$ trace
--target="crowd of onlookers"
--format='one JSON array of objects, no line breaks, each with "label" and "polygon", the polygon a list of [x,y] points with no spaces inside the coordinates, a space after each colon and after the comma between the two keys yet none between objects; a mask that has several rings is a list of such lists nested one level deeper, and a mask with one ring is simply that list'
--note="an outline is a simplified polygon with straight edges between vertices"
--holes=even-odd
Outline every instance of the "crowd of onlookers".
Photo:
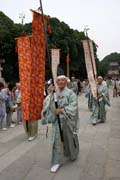
[{"label": "crowd of onlookers", "polygon": [[[21,98],[20,87],[20,83],[16,83],[16,85],[15,85],[11,83],[7,85],[4,85],[1,81],[0,84],[0,130],[7,130],[7,128],[12,128],[19,124],[21,124],[22,120],[21,111]],[[16,112],[17,114],[16,120],[14,122],[13,119],[13,113]]]}]

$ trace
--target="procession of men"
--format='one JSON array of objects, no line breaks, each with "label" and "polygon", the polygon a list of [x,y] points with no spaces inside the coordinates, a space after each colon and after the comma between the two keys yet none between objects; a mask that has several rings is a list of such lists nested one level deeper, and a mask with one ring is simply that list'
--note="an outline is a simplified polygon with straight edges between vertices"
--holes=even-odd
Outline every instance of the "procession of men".
[{"label": "procession of men", "polygon": [[[78,103],[83,103],[78,101],[78,99],[81,95],[78,91],[78,87],[76,78],[72,76],[71,80],[64,75],[58,75],[56,81],[56,87],[53,85],[52,80],[47,81],[49,86],[47,87],[48,93],[44,98],[43,106],[41,114],[41,124],[47,126],[52,123],[52,135],[51,139],[52,147],[51,168],[51,172],[54,173],[62,166],[65,159],[68,159],[74,162],[77,158],[79,153],[79,141],[78,136],[80,123],[78,107]],[[22,101],[21,103],[20,83],[17,83],[15,87],[11,85],[7,85],[9,89],[5,88],[1,82],[0,98],[1,106],[1,115],[0,124],[2,130],[6,130],[10,127],[14,127],[18,124],[20,124],[23,122],[28,139],[28,141],[33,141],[37,137],[38,131],[38,122],[33,122],[33,124],[26,124],[26,121],[21,119],[22,117],[21,107]],[[101,76],[98,76],[96,80],[97,90],[97,96],[95,99],[92,94],[90,85],[87,80],[85,85],[82,91],[84,95],[88,98],[88,111],[91,110],[91,117],[89,117],[88,122],[94,125],[94,126],[98,123],[105,123],[107,119],[106,112],[107,114],[106,106],[110,106],[109,90],[106,84]],[[13,125],[12,120],[12,114],[16,112],[17,116],[16,122]],[[58,106],[56,109],[55,105],[54,98],[54,92],[56,95]],[[6,127],[4,122],[5,115],[6,113]],[[8,111],[8,99],[10,106],[9,107],[10,111]],[[58,123],[58,115],[61,121]],[[92,96],[92,99],[89,99],[89,96]],[[90,109],[89,104],[92,104]],[[14,96],[15,101],[12,100]],[[12,90],[11,93],[8,91]],[[59,131],[61,127],[61,132]]]},{"label": "procession of men", "polygon": [[[109,78],[108,76],[102,77],[97,68],[94,50],[96,46],[93,40],[88,37],[87,28],[84,31],[85,38],[81,42],[81,48],[84,53],[84,62],[86,70],[85,79],[77,72],[72,73],[69,64],[70,59],[67,59],[66,67],[62,65],[61,60],[60,48],[57,48],[55,43],[51,49],[49,49],[48,30],[50,28],[49,21],[49,17],[43,14],[42,3],[41,7],[36,10],[31,10],[33,19],[32,20],[32,35],[27,35],[23,33],[15,39],[16,43],[16,49],[18,57],[19,78],[19,82],[13,83],[8,83],[0,82],[0,134],[11,131],[12,127],[12,132],[19,127],[23,127],[25,140],[29,146],[34,144],[38,139],[41,140],[42,132],[39,133],[39,127],[41,127],[47,132],[43,134],[47,139],[42,146],[50,157],[49,151],[51,151],[51,161],[46,163],[50,164],[49,171],[52,173],[56,173],[69,164],[76,163],[78,167],[77,160],[82,159],[80,150],[81,142],[79,128],[80,130],[81,122],[80,116],[84,121],[84,115],[89,113],[89,119],[87,115],[87,124],[90,124],[89,128],[90,128],[94,131],[98,129],[99,124],[105,125],[108,121],[107,112],[107,108],[112,108],[111,103],[111,96],[115,99],[120,98],[120,82],[119,77],[113,77]],[[46,76],[47,72],[46,63],[47,62],[50,70],[49,77]],[[66,57],[70,57],[68,48],[66,48]],[[48,147],[48,138],[49,140],[51,150]],[[86,104],[86,109],[82,107],[85,102]],[[52,128],[49,138],[49,128]],[[84,97],[84,102],[81,101],[81,97]],[[82,116],[81,116],[80,112],[84,112]],[[42,156],[42,161],[45,161]],[[33,159],[33,164],[35,163]],[[24,150],[24,143],[23,148]]]}]

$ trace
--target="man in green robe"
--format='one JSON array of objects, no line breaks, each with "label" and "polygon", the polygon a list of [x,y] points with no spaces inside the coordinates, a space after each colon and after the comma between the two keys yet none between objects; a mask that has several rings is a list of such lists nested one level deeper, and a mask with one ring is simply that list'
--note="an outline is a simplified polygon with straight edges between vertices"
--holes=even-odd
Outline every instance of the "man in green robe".
[{"label": "man in green robe", "polygon": [[88,98],[88,108],[92,113],[93,107],[93,96],[91,90],[90,84],[88,84],[85,89],[85,97]]},{"label": "man in green robe", "polygon": [[71,77],[71,85],[70,89],[74,91],[73,92],[77,95],[78,95],[78,88],[77,81],[76,83],[75,77]]},{"label": "man in green robe", "polygon": [[97,97],[98,98],[94,99],[93,112],[90,119],[91,120],[93,125],[96,125],[96,123],[104,123],[106,120],[106,107],[105,107],[106,105],[110,106],[109,95],[107,86],[103,83],[103,78],[100,76],[98,76],[97,81]]},{"label": "man in green robe", "polygon": [[[65,158],[66,157],[70,159],[72,161],[76,160],[79,152],[79,148],[78,135],[77,137],[79,123],[78,112],[77,96],[74,92],[66,87],[67,83],[67,80],[65,76],[58,76],[57,81],[57,86],[56,92],[58,107],[58,109],[55,108],[55,104],[54,101],[53,96],[49,95],[44,101],[43,109],[42,114],[42,124],[44,124],[52,122],[52,163],[51,172],[55,172],[58,170],[62,163]],[[59,114],[61,126],[63,138],[63,142],[61,141],[59,127],[57,117]]]}]

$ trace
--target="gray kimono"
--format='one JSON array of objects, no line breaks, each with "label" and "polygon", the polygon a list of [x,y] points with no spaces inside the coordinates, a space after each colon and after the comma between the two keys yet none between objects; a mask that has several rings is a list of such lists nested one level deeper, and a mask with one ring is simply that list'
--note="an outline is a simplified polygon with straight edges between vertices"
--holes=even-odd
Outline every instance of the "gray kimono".
[{"label": "gray kimono", "polygon": [[68,157],[71,160],[76,160],[79,152],[79,145],[77,133],[78,131],[78,120],[79,122],[78,113],[78,109],[77,98],[74,92],[66,87],[65,88],[61,93],[58,88],[56,93],[57,95],[58,106],[64,110],[63,114],[60,114],[60,118],[63,136],[63,140],[64,142],[62,144],[60,137],[59,128],[56,114],[55,113],[55,107],[53,99],[53,96],[52,98],[49,96],[45,99],[43,107],[42,116],[42,124],[50,123],[51,120],[52,124],[52,142],[53,146],[52,151],[52,165],[55,164],[61,164],[63,159],[64,159],[64,156]]},{"label": "gray kimono", "polygon": [[0,129],[3,128],[3,121],[5,116],[6,110],[6,105],[7,95],[5,89],[2,89],[0,92]]},{"label": "gray kimono", "polygon": [[97,99],[94,99],[94,103],[93,112],[91,116],[90,120],[95,123],[98,122],[105,122],[106,120],[106,112],[105,105],[111,106],[110,105],[109,96],[108,89],[106,85],[102,83],[100,86],[98,83],[97,88],[98,95],[101,96]]}]

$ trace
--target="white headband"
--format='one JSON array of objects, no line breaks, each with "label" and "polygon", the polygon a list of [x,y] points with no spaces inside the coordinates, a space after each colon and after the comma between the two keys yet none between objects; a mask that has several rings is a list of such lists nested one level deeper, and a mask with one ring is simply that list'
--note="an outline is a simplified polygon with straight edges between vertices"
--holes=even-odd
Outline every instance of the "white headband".
[{"label": "white headband", "polygon": [[96,77],[99,79],[103,79],[103,77],[101,76]]},{"label": "white headband", "polygon": [[59,75],[61,76],[57,76],[57,80],[60,79],[66,79],[66,76],[64,75]]}]

